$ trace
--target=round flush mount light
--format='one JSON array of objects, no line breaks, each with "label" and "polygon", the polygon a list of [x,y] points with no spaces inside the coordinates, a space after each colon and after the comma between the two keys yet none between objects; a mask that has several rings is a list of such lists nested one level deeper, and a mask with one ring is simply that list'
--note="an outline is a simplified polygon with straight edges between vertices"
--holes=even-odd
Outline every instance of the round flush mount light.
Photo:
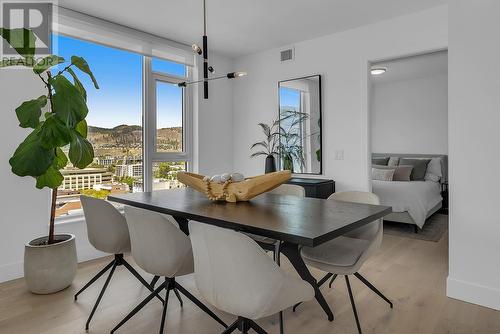
[{"label": "round flush mount light", "polygon": [[381,75],[387,72],[387,68],[377,67],[379,68],[372,68],[371,70],[371,74],[375,76]]}]

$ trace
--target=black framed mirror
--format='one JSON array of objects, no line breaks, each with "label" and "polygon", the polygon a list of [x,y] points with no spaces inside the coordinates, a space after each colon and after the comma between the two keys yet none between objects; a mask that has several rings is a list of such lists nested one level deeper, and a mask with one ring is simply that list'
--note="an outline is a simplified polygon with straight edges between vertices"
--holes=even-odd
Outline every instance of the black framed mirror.
[{"label": "black framed mirror", "polygon": [[279,116],[279,149],[280,155],[278,161],[279,166],[281,170],[290,170],[294,173],[301,174],[322,174],[322,149],[321,118],[322,112],[321,89],[321,75],[313,75],[299,78],[281,81],[278,84]]}]

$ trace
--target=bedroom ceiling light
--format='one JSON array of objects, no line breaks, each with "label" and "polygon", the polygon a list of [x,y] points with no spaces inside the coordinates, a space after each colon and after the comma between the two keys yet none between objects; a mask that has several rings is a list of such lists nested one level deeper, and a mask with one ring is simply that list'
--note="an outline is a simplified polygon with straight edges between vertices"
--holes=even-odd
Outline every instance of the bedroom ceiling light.
[{"label": "bedroom ceiling light", "polygon": [[385,68],[379,67],[381,68],[372,68],[371,70],[371,74],[375,76],[381,75],[386,73],[387,71],[387,69]]},{"label": "bedroom ceiling light", "polygon": [[232,72],[222,75],[215,77],[209,77],[209,73],[214,75],[215,70],[208,62],[208,48],[207,25],[206,4],[206,0],[203,0],[204,25],[203,46],[202,48],[196,44],[192,44],[193,52],[203,57],[203,79],[195,81],[187,82],[182,82],[177,85],[180,87],[185,87],[190,84],[194,84],[203,83],[204,89],[204,99],[208,99],[208,81],[220,79],[224,78],[231,79],[238,78],[246,75],[246,72]]}]

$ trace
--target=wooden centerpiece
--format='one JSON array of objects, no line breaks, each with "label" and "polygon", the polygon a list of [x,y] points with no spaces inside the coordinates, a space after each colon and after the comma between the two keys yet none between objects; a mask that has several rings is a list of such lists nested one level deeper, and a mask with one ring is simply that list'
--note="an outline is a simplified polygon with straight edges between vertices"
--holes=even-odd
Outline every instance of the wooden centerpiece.
[{"label": "wooden centerpiece", "polygon": [[199,174],[184,172],[179,172],[177,176],[179,181],[186,185],[191,187],[200,192],[204,193],[210,200],[219,201],[235,202],[242,201],[247,201],[258,195],[271,190],[288,181],[291,177],[291,171],[279,171],[253,177],[247,178],[242,181],[236,182],[229,180],[222,183],[212,182],[208,177]]}]

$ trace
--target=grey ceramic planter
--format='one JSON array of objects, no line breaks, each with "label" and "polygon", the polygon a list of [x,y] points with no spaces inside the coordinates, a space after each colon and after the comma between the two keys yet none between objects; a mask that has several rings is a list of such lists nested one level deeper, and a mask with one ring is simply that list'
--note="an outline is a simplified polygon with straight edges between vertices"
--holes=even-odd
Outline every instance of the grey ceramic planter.
[{"label": "grey ceramic planter", "polygon": [[30,242],[25,245],[24,264],[24,272],[25,280],[29,290],[36,294],[49,294],[57,292],[66,288],[71,285],[76,274],[77,262],[75,236],[71,234],[60,234],[55,236],[55,239],[61,241],[50,245],[38,245],[42,239],[46,241],[47,237],[38,238]]}]

